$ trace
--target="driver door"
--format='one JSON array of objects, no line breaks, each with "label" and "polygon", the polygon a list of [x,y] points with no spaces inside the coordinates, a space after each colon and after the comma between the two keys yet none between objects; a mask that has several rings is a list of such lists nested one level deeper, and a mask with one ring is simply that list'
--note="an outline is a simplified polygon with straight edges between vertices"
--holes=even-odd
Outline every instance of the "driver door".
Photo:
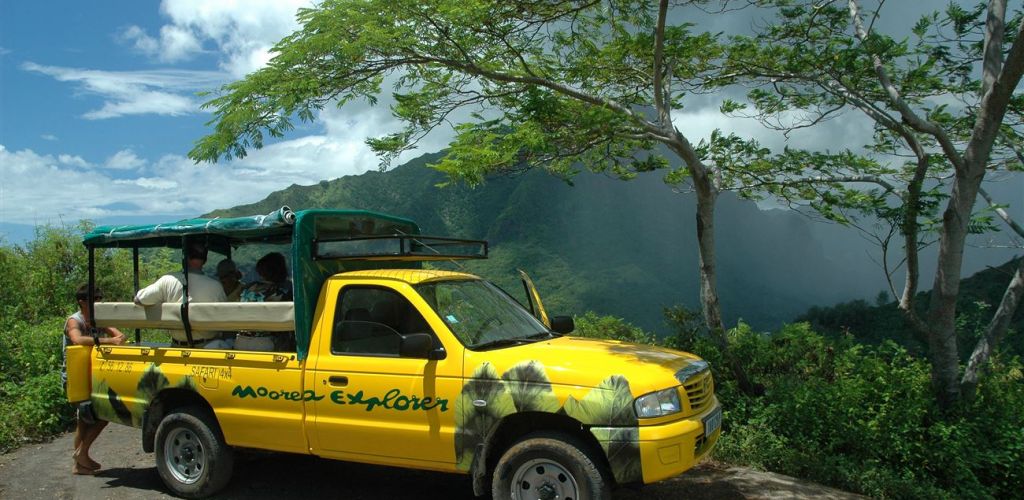
[{"label": "driver door", "polygon": [[[324,311],[325,318],[334,318],[330,325],[322,324],[316,365],[311,382],[323,397],[313,403],[316,447],[323,456],[366,462],[383,462],[384,457],[438,464],[455,462],[454,447],[455,402],[461,388],[461,351],[458,346],[444,346],[433,332],[440,321],[410,286],[387,280],[352,283],[333,283],[333,310]],[[402,335],[424,332],[433,336],[435,347],[447,348],[447,354],[441,359],[403,357],[400,352]]]}]

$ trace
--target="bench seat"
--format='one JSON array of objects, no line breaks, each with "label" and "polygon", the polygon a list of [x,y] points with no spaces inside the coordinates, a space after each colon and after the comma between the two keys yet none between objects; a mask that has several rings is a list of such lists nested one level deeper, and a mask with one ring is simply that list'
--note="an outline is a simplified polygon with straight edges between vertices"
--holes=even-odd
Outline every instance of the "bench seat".
[{"label": "bench seat", "polygon": [[[202,331],[294,331],[294,302],[223,302],[221,303],[190,303],[188,317],[193,330]],[[167,303],[150,306],[142,306],[129,302],[103,302],[95,304],[95,315],[97,327],[148,328],[178,330],[184,329],[181,317],[181,305],[177,303]]]}]

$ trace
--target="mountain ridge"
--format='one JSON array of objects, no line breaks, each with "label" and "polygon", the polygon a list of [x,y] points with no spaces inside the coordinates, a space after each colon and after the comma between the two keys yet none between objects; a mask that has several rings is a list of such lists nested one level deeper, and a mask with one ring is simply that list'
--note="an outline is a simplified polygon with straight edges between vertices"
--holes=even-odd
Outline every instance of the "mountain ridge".
[{"label": "mountain ridge", "polygon": [[[650,331],[664,331],[663,308],[679,304],[698,307],[698,282],[694,203],[689,194],[672,192],[656,173],[642,174],[629,182],[587,172],[574,177],[572,186],[540,171],[492,178],[476,189],[460,184],[437,188],[448,178],[428,166],[445,153],[428,153],[386,172],[372,171],[306,186],[294,185],[272,193],[259,202],[210,212],[210,217],[267,213],[286,204],[293,209],[328,207],[367,209],[417,220],[424,233],[489,240],[492,252],[488,261],[467,263],[466,268],[491,280],[511,291],[521,289],[514,272],[519,267],[531,272],[552,314],[580,314],[588,310],[618,316]],[[757,328],[771,329],[807,311],[811,307],[874,296],[885,286],[881,269],[865,254],[863,241],[850,229],[817,223],[790,210],[762,210],[753,203],[724,192],[715,207],[720,296],[727,327],[742,319]]]}]

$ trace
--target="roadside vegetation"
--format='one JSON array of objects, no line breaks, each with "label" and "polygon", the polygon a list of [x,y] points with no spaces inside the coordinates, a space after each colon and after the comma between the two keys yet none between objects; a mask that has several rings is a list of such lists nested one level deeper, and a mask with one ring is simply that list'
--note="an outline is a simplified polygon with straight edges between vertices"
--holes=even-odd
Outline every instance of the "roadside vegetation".
[{"label": "roadside vegetation", "polygon": [[[828,336],[813,331],[808,323],[791,324],[771,333],[754,331],[742,324],[728,332],[729,347],[741,361],[752,382],[759,386],[759,396],[741,392],[730,370],[722,370],[722,355],[716,343],[709,340],[694,320],[700,314],[677,307],[666,312],[675,333],[656,343],[697,353],[712,363],[716,381],[716,392],[724,407],[723,434],[712,456],[718,461],[781,473],[877,498],[1015,498],[1024,490],[1024,442],[1024,368],[1019,357],[998,353],[980,384],[975,400],[961,403],[950,415],[940,410],[930,391],[930,369],[927,359],[888,339],[874,344],[857,343],[850,333]],[[617,318],[588,314],[577,318],[577,335],[633,341],[651,339],[647,333]]]}]

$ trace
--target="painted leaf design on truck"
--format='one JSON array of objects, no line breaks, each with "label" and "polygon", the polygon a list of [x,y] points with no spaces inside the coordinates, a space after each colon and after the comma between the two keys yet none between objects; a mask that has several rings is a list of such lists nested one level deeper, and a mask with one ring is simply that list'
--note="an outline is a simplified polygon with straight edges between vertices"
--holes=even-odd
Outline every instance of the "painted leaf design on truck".
[{"label": "painted leaf design on truck", "polygon": [[638,421],[633,408],[634,399],[627,379],[619,374],[609,377],[579,400],[570,395],[562,409],[569,416],[583,423],[606,426],[592,428],[591,431],[598,440],[608,459],[610,467],[617,481],[621,484],[639,481],[643,478],[640,455]]},{"label": "painted leaf design on truck", "polygon": [[[478,447],[483,443],[491,429],[504,417],[516,412],[515,402],[505,383],[499,376],[495,368],[489,363],[484,363],[476,369],[471,379],[464,385],[460,395],[456,402],[456,426],[455,441],[457,465],[461,470],[469,470]],[[485,403],[478,406],[474,401],[479,401]]]},{"label": "painted leaf design on truck", "polygon": [[93,390],[91,398],[95,414],[101,419],[137,427],[141,425],[142,416],[145,411],[162,390],[173,387],[194,391],[198,390],[193,379],[190,375],[183,375],[177,384],[173,384],[156,364],[151,363],[139,378],[134,394],[128,394],[129,398],[135,397],[126,401],[109,383],[106,379],[102,379]]},{"label": "painted leaf design on truck", "polygon": [[536,361],[531,361],[519,364],[506,371],[501,377],[511,395],[517,412],[523,412],[529,411],[554,413],[558,411],[560,405],[542,364]]},{"label": "painted leaf design on truck", "polygon": [[600,444],[607,457],[616,480],[623,484],[642,480],[638,423],[633,407],[634,399],[627,379],[620,375],[610,376],[580,399],[569,395],[562,405],[542,363],[536,361],[527,361],[513,366],[500,376],[490,362],[481,364],[464,386],[456,405],[456,425],[455,444],[458,469],[469,470],[478,449],[502,418],[517,412],[543,412],[564,414],[587,426]]},{"label": "painted leaf design on truck", "polygon": [[582,399],[578,400],[571,396],[567,399],[563,408],[566,414],[575,419],[587,424],[615,426],[636,426],[638,422],[633,407],[633,398],[628,381],[622,375],[613,375],[604,380],[598,387],[593,389]]}]

